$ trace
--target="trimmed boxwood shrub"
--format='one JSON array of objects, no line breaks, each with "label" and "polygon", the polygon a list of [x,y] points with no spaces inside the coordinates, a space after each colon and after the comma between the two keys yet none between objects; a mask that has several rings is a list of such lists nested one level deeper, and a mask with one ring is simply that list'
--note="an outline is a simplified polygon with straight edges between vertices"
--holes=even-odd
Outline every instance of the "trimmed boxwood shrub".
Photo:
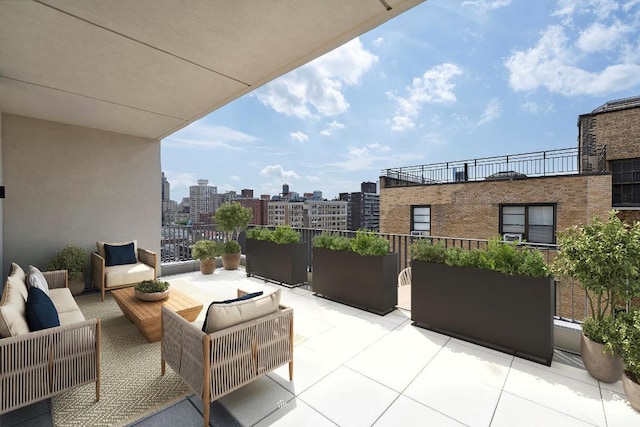
[{"label": "trimmed boxwood shrub", "polygon": [[430,239],[420,239],[411,246],[413,260],[457,266],[470,267],[498,271],[510,275],[522,275],[534,277],[550,277],[550,270],[541,252],[537,249],[527,248],[525,244],[521,246],[516,242],[504,242],[497,238],[487,242],[487,249],[478,249],[466,250],[456,247],[446,248],[442,242],[434,242]]}]

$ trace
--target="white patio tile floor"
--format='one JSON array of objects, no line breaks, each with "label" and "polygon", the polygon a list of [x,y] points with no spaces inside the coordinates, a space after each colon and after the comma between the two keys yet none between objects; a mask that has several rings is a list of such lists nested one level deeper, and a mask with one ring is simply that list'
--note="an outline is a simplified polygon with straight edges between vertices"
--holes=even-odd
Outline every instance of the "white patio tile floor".
[{"label": "white patio tile floor", "polygon": [[[588,426],[621,427],[640,426],[640,413],[627,404],[621,384],[603,384],[592,378],[580,364],[579,357],[560,352],[549,367],[414,326],[408,310],[399,309],[385,316],[380,316],[316,296],[307,289],[285,287],[253,277],[246,277],[244,270],[228,271],[218,269],[211,277],[195,273],[163,277],[169,281],[197,287],[199,297],[211,300],[233,297],[237,289],[254,290],[282,289],[282,303],[294,308],[295,330],[300,339],[294,350],[294,380],[288,381],[288,367],[283,367],[219,400],[220,404],[242,425],[311,426],[541,426]],[[204,309],[198,320],[204,318]]]}]

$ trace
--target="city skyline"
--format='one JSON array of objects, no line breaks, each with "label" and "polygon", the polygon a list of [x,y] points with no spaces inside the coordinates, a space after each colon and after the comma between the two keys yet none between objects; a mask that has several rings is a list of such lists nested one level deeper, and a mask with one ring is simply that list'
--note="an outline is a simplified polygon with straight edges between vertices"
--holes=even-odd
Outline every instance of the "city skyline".
[{"label": "city skyline", "polygon": [[221,192],[251,188],[256,195],[280,193],[283,182],[299,193],[320,190],[326,199],[336,198],[340,192],[355,192],[363,181],[377,182],[381,169],[456,160],[557,149],[576,146],[578,115],[587,113],[608,101],[640,94],[640,1],[548,0],[533,3],[504,0],[451,1],[429,0],[353,41],[227,105],[162,141],[162,168],[171,184],[171,199],[180,201],[199,179],[206,179]]}]

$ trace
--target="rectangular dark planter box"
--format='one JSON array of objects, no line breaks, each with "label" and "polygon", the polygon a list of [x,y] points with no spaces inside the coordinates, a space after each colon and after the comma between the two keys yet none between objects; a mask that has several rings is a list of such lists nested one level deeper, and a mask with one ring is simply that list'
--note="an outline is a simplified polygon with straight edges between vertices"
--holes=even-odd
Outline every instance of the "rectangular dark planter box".
[{"label": "rectangular dark planter box", "polygon": [[526,276],[511,276],[498,272],[465,267],[455,267],[417,261],[412,261],[411,316],[416,325],[547,365],[551,364],[554,346],[553,333],[553,309],[554,283],[552,278],[537,278]]},{"label": "rectangular dark planter box", "polygon": [[307,282],[307,271],[308,249],[307,243],[279,244],[273,242],[248,238],[246,241],[246,272],[248,276],[252,275],[259,276],[272,281],[293,286]]},{"label": "rectangular dark planter box", "polygon": [[319,248],[313,248],[313,291],[327,298],[378,314],[383,315],[395,310],[397,303],[397,274],[398,258],[397,254],[389,254],[382,256],[364,256],[348,251],[336,251]]}]

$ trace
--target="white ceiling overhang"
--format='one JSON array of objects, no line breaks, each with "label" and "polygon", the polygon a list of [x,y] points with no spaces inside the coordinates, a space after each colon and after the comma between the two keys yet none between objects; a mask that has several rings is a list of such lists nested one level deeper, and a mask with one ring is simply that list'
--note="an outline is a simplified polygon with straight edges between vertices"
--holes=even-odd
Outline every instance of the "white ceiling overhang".
[{"label": "white ceiling overhang", "polygon": [[156,139],[162,138],[266,83],[314,59],[398,15],[425,0],[111,0],[107,1],[65,0],[22,1],[0,1],[0,111],[21,115]]}]

